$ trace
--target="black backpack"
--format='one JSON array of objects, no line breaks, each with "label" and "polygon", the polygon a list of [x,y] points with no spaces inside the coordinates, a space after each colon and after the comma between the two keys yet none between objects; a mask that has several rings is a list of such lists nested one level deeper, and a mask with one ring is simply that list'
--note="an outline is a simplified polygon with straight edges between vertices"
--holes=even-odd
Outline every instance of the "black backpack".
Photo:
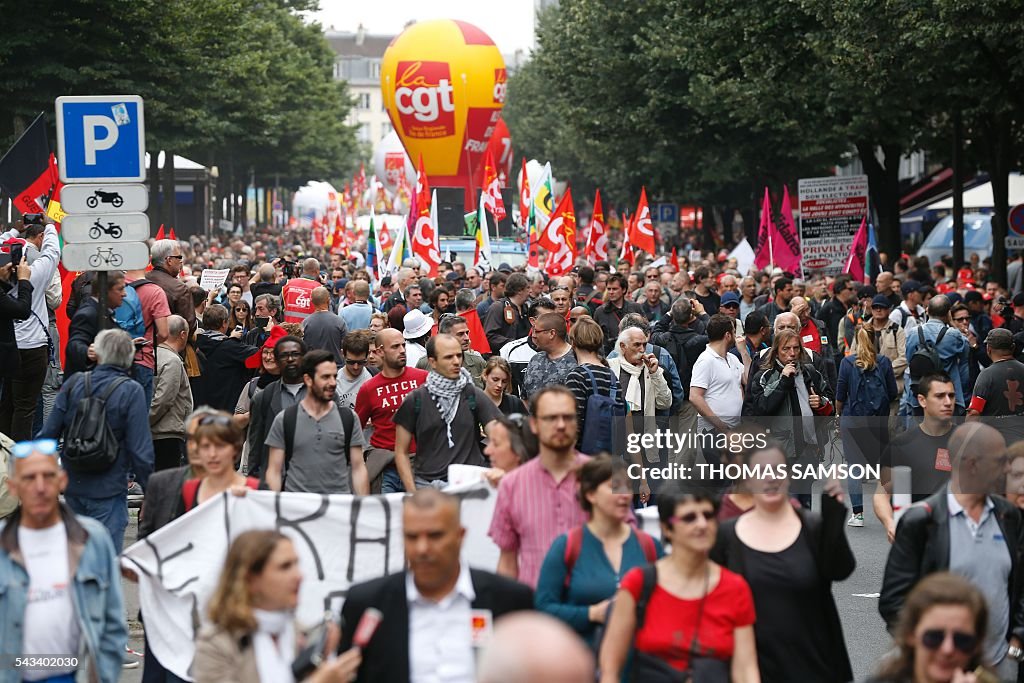
[{"label": "black backpack", "polygon": [[945,334],[949,327],[944,325],[933,343],[925,338],[922,325],[918,325],[916,329],[918,338],[918,345],[909,360],[908,366],[913,387],[915,387],[920,379],[929,374],[944,371],[938,349]]},{"label": "black backpack", "polygon": [[704,335],[686,327],[682,332],[671,330],[658,333],[653,336],[652,343],[662,347],[669,353],[676,365],[677,370],[684,393],[684,399],[688,401],[692,374],[692,365],[689,352],[694,346],[698,357],[706,345],[706,338],[703,343],[698,339]]},{"label": "black backpack", "polygon": [[110,469],[117,461],[120,445],[107,421],[106,404],[110,397],[119,386],[129,381],[129,377],[120,377],[113,379],[101,396],[92,396],[91,372],[80,373],[84,378],[84,392],[77,404],[76,410],[69,427],[65,430],[62,454],[62,461],[70,471],[82,473],[99,473]]},{"label": "black backpack", "polygon": [[624,411],[620,408],[619,385],[614,372],[609,370],[610,380],[610,394],[606,396],[599,393],[595,377],[590,368],[584,364],[579,366],[588,376],[592,393],[587,399],[583,431],[580,450],[589,455],[596,455],[603,451],[613,452],[613,444],[615,419],[624,417]]},{"label": "black backpack", "polygon": [[[282,491],[287,477],[288,467],[293,454],[298,412],[300,405],[297,403],[284,410],[283,427],[285,443],[284,454],[284,462],[281,475]],[[351,441],[355,420],[352,410],[334,403],[334,408],[339,412],[344,432],[344,456],[347,465],[351,468],[350,453]]]}]

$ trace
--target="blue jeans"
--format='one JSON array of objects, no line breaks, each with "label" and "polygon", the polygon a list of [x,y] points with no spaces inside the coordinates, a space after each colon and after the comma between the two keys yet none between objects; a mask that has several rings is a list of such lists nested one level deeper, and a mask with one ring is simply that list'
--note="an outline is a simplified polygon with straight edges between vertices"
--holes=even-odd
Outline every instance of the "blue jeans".
[{"label": "blue jeans", "polygon": [[65,500],[69,507],[77,514],[92,518],[104,525],[110,534],[117,554],[121,553],[123,548],[124,534],[128,523],[127,486],[124,493],[116,496],[105,498],[90,498],[79,496],[65,496]]},{"label": "blue jeans", "polygon": [[147,413],[152,403],[154,388],[154,370],[135,363],[132,369],[132,376],[142,387],[146,396]]},{"label": "blue jeans", "polygon": [[385,468],[382,473],[381,494],[405,492],[405,488],[397,471],[397,469],[392,465]]}]

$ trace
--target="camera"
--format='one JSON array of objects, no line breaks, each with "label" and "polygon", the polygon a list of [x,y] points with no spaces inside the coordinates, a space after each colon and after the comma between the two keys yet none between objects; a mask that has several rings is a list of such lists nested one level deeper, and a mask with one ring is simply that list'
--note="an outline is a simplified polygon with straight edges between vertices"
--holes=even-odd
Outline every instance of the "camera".
[{"label": "camera", "polygon": [[23,224],[26,225],[34,224],[37,225],[44,225],[44,214],[40,213],[30,213],[28,214],[23,214],[22,219]]}]

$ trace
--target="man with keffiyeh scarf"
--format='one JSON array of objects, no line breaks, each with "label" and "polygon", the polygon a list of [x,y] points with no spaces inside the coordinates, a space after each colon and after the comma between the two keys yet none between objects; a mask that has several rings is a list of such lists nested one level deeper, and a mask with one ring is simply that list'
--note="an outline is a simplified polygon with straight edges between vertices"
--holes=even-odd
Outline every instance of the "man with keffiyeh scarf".
[{"label": "man with keffiyeh scarf", "polygon": [[[473,382],[470,373],[462,366],[463,352],[460,341],[451,334],[441,334],[428,340],[426,347],[428,364],[430,369],[426,384],[409,393],[393,419],[396,427],[395,448],[395,464],[407,492],[426,486],[441,487],[447,483],[447,471],[450,464],[487,465],[487,460],[480,445],[481,429],[501,415],[496,406]],[[409,460],[409,446],[414,437],[417,444],[415,462]]]}]

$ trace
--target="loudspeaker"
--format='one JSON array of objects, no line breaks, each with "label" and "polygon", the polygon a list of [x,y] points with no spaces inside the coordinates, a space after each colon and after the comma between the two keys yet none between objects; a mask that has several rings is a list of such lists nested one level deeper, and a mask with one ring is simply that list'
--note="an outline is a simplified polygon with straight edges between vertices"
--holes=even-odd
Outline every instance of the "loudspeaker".
[{"label": "loudspeaker", "polygon": [[464,189],[460,187],[435,187],[437,195],[437,211],[439,235],[443,237],[453,237],[460,238],[464,236],[465,228],[464,217]]}]

